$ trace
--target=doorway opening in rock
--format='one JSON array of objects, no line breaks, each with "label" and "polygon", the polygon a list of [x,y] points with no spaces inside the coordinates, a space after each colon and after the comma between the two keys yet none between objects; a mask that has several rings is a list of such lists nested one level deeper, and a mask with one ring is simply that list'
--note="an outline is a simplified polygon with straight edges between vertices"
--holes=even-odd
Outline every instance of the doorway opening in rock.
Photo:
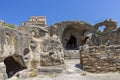
[{"label": "doorway opening in rock", "polygon": [[72,49],[72,50],[77,48],[77,42],[76,37],[72,36],[69,37],[71,38],[67,41],[66,45],[66,49],[69,49],[67,50],[71,49]]},{"label": "doorway opening in rock", "polygon": [[22,56],[18,55],[14,55],[12,56],[7,56],[9,57],[5,58],[4,63],[6,67],[6,72],[8,76],[8,78],[12,77],[15,73],[22,70],[26,68],[26,67],[23,60]]}]

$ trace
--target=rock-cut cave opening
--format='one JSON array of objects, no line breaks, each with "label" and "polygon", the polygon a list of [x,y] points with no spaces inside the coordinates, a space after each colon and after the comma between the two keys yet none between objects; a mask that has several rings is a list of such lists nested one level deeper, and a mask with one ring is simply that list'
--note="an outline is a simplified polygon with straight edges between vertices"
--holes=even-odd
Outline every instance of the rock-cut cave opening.
[{"label": "rock-cut cave opening", "polygon": [[[16,57],[16,60],[12,57],[14,56],[8,56],[8,57],[4,59],[4,63],[6,67],[6,72],[8,76],[8,78],[12,77],[15,73],[26,68],[25,65],[23,66],[24,63],[22,58],[19,54],[17,57],[15,55],[14,57]],[[16,61],[17,59],[19,61]],[[22,64],[22,65],[21,66],[21,64]]]},{"label": "rock-cut cave opening", "polygon": [[66,45],[66,49],[76,49],[77,45],[77,42],[76,37],[72,36],[69,37],[71,38],[67,41]]}]

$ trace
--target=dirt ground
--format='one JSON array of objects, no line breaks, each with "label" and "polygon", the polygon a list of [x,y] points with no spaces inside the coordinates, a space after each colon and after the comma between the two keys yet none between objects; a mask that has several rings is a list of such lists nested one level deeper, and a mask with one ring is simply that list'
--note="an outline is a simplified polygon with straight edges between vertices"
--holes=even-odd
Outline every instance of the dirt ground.
[{"label": "dirt ground", "polygon": [[[79,68],[79,63],[80,63],[79,59],[72,59],[68,60],[65,60],[66,65],[64,66],[66,67],[64,71],[61,73],[43,73],[45,74],[41,73],[36,77],[31,78],[27,78],[23,80],[120,80],[120,72],[118,72],[112,73],[114,72],[104,73],[97,74],[89,73],[84,71]],[[23,79],[18,79],[14,77],[10,79],[7,80],[21,80]]]}]

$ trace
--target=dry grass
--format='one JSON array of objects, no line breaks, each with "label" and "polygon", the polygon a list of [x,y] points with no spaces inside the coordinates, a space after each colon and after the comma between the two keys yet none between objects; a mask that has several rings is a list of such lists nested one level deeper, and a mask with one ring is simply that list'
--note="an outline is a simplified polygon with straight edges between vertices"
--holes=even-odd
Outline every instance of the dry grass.
[{"label": "dry grass", "polygon": [[86,73],[83,73],[80,75],[85,76],[86,76]]},{"label": "dry grass", "polygon": [[49,76],[50,77],[57,77],[57,73],[46,73],[45,75]]}]

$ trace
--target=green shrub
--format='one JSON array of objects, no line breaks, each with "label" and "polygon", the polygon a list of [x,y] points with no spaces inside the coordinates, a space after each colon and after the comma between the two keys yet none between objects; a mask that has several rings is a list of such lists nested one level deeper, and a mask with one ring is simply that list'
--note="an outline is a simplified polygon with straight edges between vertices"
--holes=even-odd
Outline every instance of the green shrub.
[{"label": "green shrub", "polygon": [[105,48],[106,46],[102,44],[101,43],[100,48]]},{"label": "green shrub", "polygon": [[104,33],[101,31],[97,31],[96,34],[101,35]]},{"label": "green shrub", "polygon": [[7,24],[5,25],[11,28],[15,28],[16,26],[12,24]]}]

